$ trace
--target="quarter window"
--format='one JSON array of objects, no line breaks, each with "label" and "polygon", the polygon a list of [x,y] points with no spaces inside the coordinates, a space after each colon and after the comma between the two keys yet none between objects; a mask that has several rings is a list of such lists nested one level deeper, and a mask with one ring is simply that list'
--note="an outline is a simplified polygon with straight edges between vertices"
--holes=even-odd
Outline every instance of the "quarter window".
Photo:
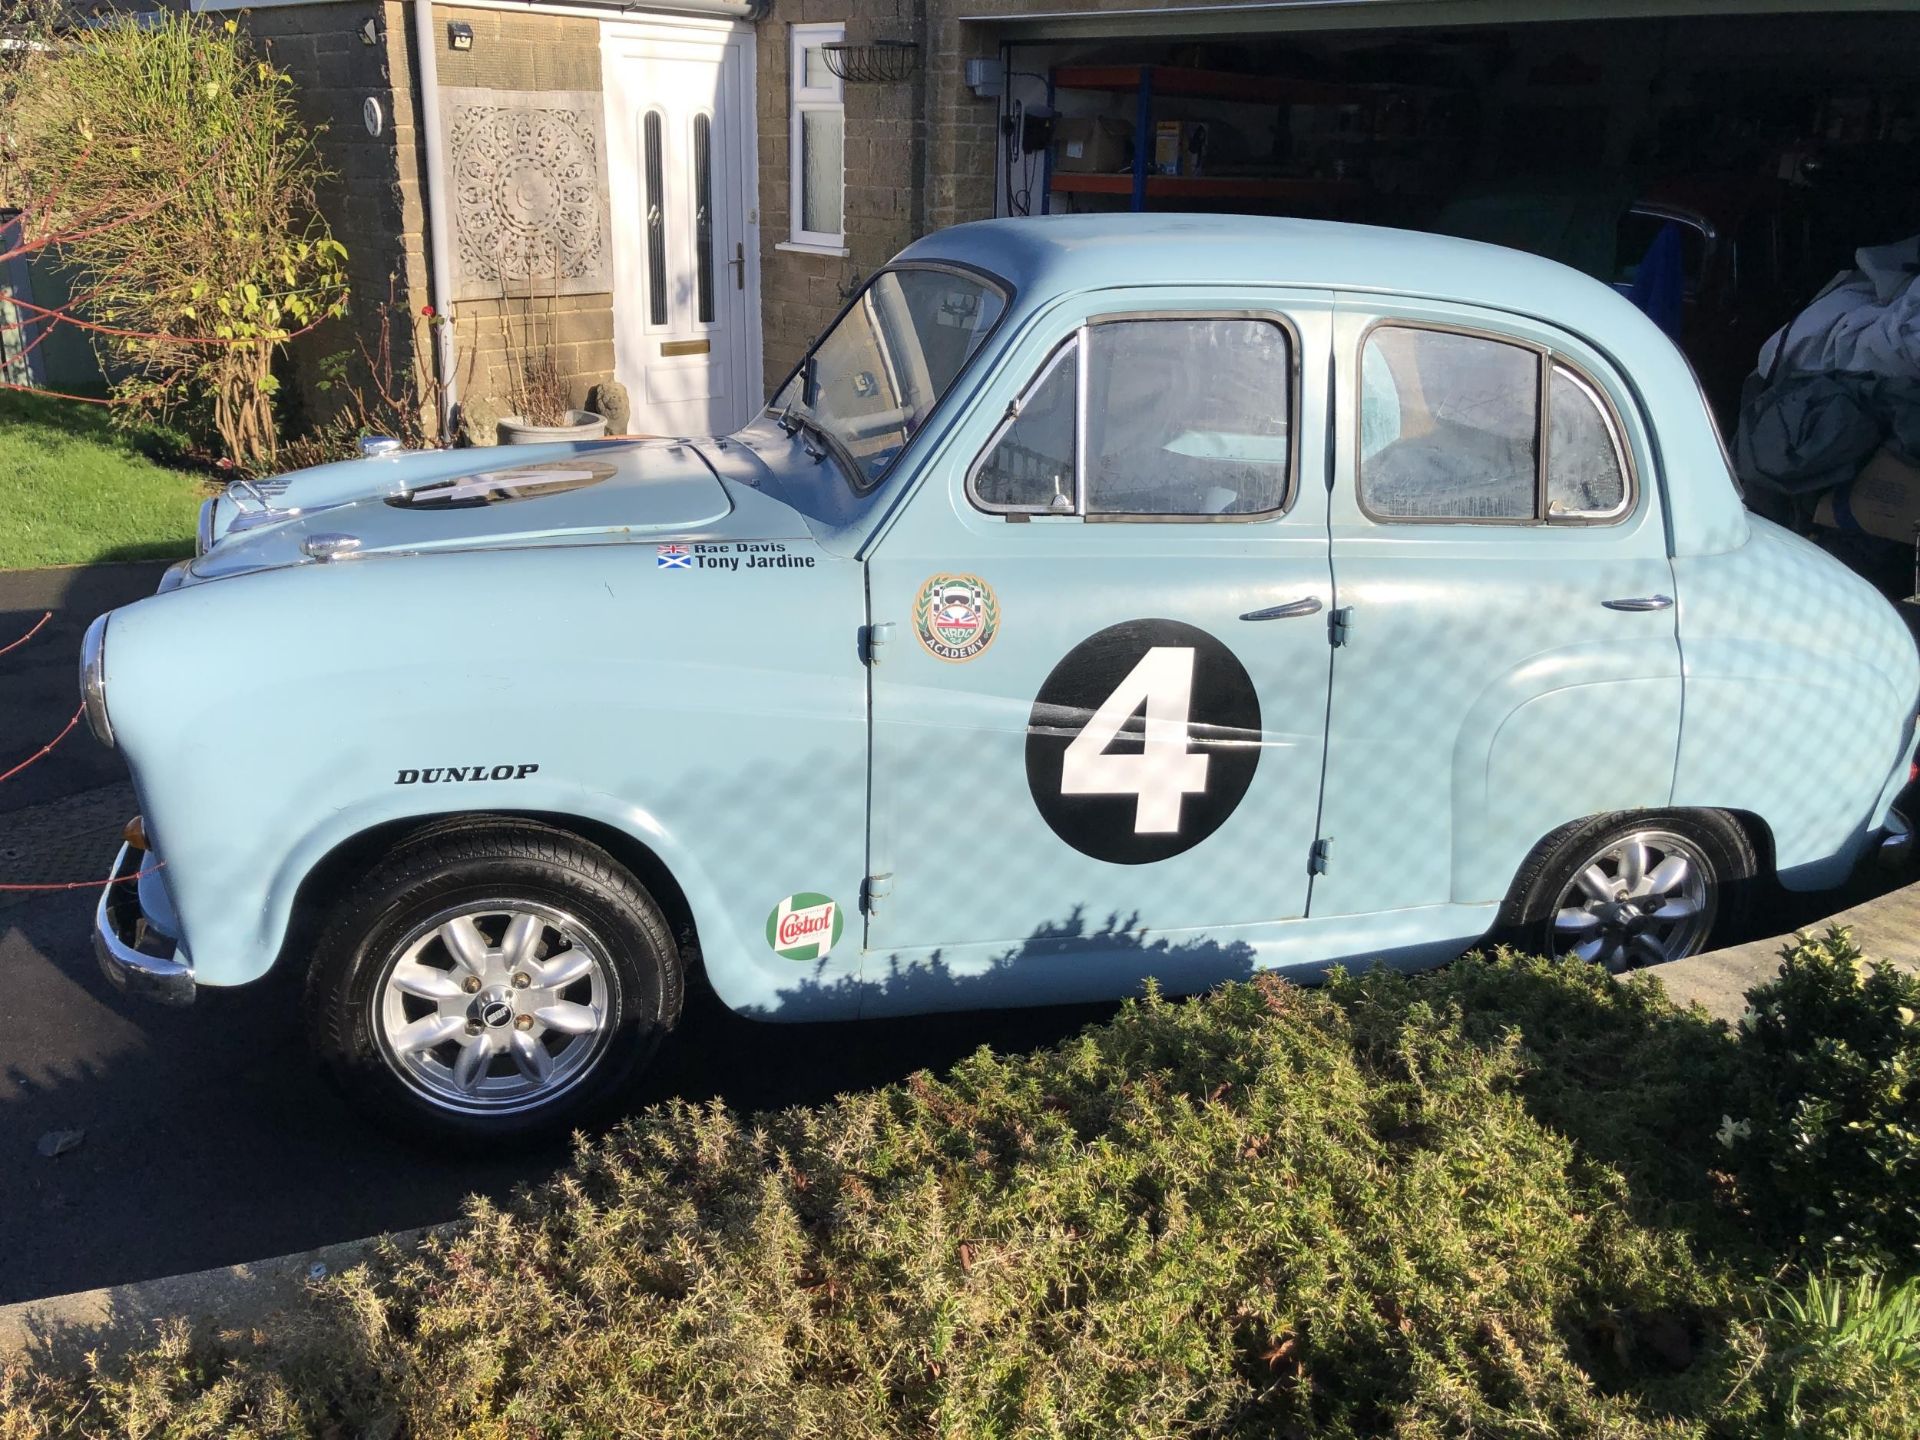
[{"label": "quarter window", "polygon": [[995,509],[1062,514],[1077,513],[1076,415],[1078,340],[1059,352],[1017,405],[1014,414],[974,476],[975,494],[982,503]]},{"label": "quarter window", "polygon": [[1539,348],[1477,335],[1406,326],[1377,326],[1362,349],[1359,492],[1364,511],[1387,520],[1527,523],[1608,518],[1624,511],[1628,497],[1627,467],[1617,428],[1606,405],[1589,381]]},{"label": "quarter window", "polygon": [[974,501],[987,510],[1015,513],[1079,515],[1086,518],[1244,518],[1275,513],[1287,504],[1291,463],[1289,426],[1293,391],[1292,348],[1288,331],[1273,320],[1239,317],[1127,318],[1088,325],[1053,358],[1016,406],[971,476]]},{"label": "quarter window", "polygon": [[1589,384],[1564,366],[1556,363],[1551,370],[1549,414],[1548,517],[1609,515],[1625,508],[1626,490],[1624,467],[1617,438],[1599,399]]}]

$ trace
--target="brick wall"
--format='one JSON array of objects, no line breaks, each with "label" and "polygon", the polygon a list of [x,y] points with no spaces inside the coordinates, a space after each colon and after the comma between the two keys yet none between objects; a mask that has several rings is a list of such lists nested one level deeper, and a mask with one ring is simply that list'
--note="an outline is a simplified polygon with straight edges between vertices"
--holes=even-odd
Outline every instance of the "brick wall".
[{"label": "brick wall", "polygon": [[[509,91],[602,91],[598,22],[592,18],[522,14],[436,5],[435,13],[439,83],[444,87],[467,86]],[[509,345],[527,332],[529,304],[523,296],[506,301],[467,300],[454,307],[462,395],[476,413],[508,414],[517,360]],[[561,372],[568,378],[572,404],[583,407],[591,386],[614,378],[613,295],[601,294],[536,298],[530,308],[539,334],[550,338]],[[473,49],[457,52],[446,47],[446,25],[458,19],[473,28]]]},{"label": "brick wall", "polygon": [[[1000,37],[991,20],[963,24],[960,15],[986,17],[1052,10],[1069,13],[1163,9],[1169,0],[894,0],[890,12],[848,0],[777,0],[759,28],[759,115],[766,372],[770,389],[796,361],[810,339],[832,318],[846,291],[913,239],[936,229],[994,215],[999,101],[976,97],[964,82],[968,59],[998,57]],[[846,218],[848,255],[844,258],[797,254],[778,248],[789,232],[788,122],[790,25],[845,22],[850,42],[881,38],[914,39],[921,45],[922,70],[909,84],[846,86]]]},{"label": "brick wall", "polygon": [[[355,347],[355,329],[372,342],[374,307],[391,293],[402,318],[392,331],[396,374],[415,362],[412,320],[431,298],[419,104],[413,83],[411,12],[396,0],[374,3],[302,4],[243,12],[244,22],[261,47],[295,80],[297,103],[334,178],[322,189],[321,208],[347,251],[352,313],[293,347],[294,410],[317,417],[328,402],[315,386],[323,358]],[[530,15],[436,6],[435,29],[440,84],[510,90],[600,90],[599,28],[592,19]],[[507,413],[511,370],[504,329],[523,329],[524,302],[511,303],[506,318],[498,301],[469,301],[455,308],[462,394],[478,412]],[[574,404],[582,404],[591,385],[612,378],[614,365],[612,295],[565,296],[536,306],[543,332],[550,326]],[[446,47],[446,23],[457,18],[474,27],[474,48],[458,52]],[[377,98],[387,114],[382,136],[369,136],[361,114],[367,97]],[[366,44],[361,27],[374,21],[375,43]]]},{"label": "brick wall", "polygon": [[[344,3],[278,7],[246,12],[239,17],[259,46],[294,79],[296,105],[333,177],[320,191],[320,208],[348,253],[347,270],[352,292],[348,319],[329,323],[292,347],[293,409],[311,418],[323,413],[328,401],[316,388],[321,362],[329,354],[354,350],[354,327],[366,328],[376,304],[391,292],[403,315],[415,315],[428,296],[425,230],[405,7],[398,3]],[[412,329],[403,323],[392,333],[396,368],[413,364]],[[377,97],[386,113],[381,136],[370,136],[363,121],[363,102]],[[375,30],[369,45],[362,29],[370,20]]]},{"label": "brick wall", "polygon": [[846,85],[845,223],[846,257],[797,252],[783,247],[791,235],[789,168],[790,25],[800,23],[845,22],[850,43],[879,38],[923,39],[924,14],[919,0],[901,0],[898,10],[850,15],[850,0],[777,0],[758,30],[760,184],[763,339],[767,388],[777,384],[858,283],[924,230],[921,214],[925,88],[920,76],[905,85]]}]

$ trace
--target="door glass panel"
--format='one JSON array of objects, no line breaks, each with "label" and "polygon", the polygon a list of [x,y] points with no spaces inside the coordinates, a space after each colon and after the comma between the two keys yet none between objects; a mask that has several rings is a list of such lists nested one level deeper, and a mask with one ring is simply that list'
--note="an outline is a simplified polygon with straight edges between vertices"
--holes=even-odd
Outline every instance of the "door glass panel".
[{"label": "door glass panel", "polygon": [[982,506],[996,510],[1071,514],[1076,510],[1075,403],[1077,376],[1077,345],[1071,345],[1051,362],[1047,371],[1022,400],[1020,412],[983,459],[973,479],[974,496]]},{"label": "door glass panel", "polygon": [[1089,330],[1086,465],[1087,514],[1219,516],[1269,513],[1283,508],[1288,492],[1291,371],[1289,336],[1281,326],[1261,319],[1205,318],[1128,320],[1098,325]]},{"label": "door glass panel", "polygon": [[1473,520],[1533,518],[1537,500],[1540,359],[1536,352],[1517,345],[1451,332],[1386,326],[1375,329],[1366,342],[1362,366],[1360,501],[1368,512],[1386,518]]},{"label": "door glass panel", "polygon": [[836,107],[831,109],[806,109],[801,111],[802,230],[823,234],[839,234],[842,230],[842,196],[844,157],[844,120],[842,111]]},{"label": "door glass panel", "polygon": [[1619,509],[1625,502],[1626,490],[1620,451],[1611,423],[1587,384],[1565,368],[1556,364],[1551,374],[1548,482],[1549,516],[1607,514]]},{"label": "door glass panel", "polygon": [[668,319],[665,235],[662,116],[658,111],[649,111],[643,119],[645,168],[649,314],[652,325],[665,325]]},{"label": "door glass panel", "polygon": [[696,289],[698,318],[701,323],[711,323],[714,318],[714,273],[711,158],[711,121],[706,114],[696,114],[693,124],[693,141],[696,215]]}]

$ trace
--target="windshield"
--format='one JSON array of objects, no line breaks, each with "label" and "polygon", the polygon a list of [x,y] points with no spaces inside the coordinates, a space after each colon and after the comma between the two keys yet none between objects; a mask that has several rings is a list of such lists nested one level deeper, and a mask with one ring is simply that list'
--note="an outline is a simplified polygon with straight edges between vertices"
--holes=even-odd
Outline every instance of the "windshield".
[{"label": "windshield", "polygon": [[1005,310],[1004,293],[982,278],[946,269],[908,268],[880,273],[865,289],[771,401],[771,412],[790,426],[802,419],[818,429],[856,468],[854,487],[863,491],[877,482],[928,417]]}]

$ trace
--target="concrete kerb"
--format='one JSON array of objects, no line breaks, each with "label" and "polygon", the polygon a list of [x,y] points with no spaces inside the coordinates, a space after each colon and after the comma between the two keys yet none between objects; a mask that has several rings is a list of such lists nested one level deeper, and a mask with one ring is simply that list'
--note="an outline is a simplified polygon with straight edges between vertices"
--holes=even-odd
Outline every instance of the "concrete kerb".
[{"label": "concrete kerb", "polygon": [[313,1283],[368,1259],[385,1240],[410,1250],[432,1235],[452,1232],[454,1222],[381,1236],[345,1241],[294,1254],[192,1273],[0,1306],[0,1361],[21,1357],[52,1368],[67,1369],[80,1364],[87,1352],[115,1353],[151,1340],[159,1323],[173,1317],[185,1318],[196,1330],[226,1334],[269,1330],[277,1319],[305,1303]]},{"label": "concrete kerb", "polygon": [[[1745,1012],[1745,992],[1776,975],[1780,969],[1782,949],[1792,944],[1796,935],[1790,933],[1703,954],[1651,968],[1677,1004],[1697,1002],[1718,1018],[1734,1023]],[[1920,883],[1912,883],[1866,901],[1805,928],[1802,933],[1817,935],[1832,927],[1850,928],[1862,953],[1869,958],[1920,973]]]}]

